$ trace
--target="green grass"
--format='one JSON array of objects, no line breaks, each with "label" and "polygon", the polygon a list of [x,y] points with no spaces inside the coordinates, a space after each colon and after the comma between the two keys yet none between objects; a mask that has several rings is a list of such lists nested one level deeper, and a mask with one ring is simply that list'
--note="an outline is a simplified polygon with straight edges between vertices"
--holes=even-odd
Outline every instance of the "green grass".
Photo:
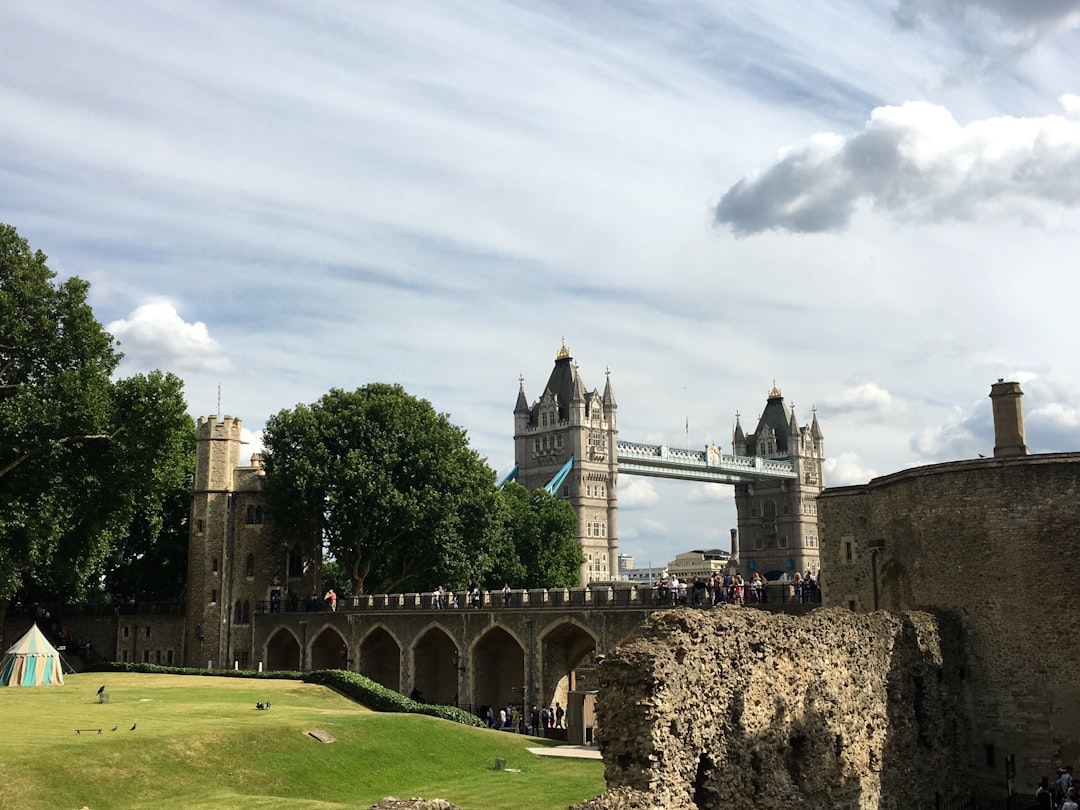
[{"label": "green grass", "polygon": [[[296,681],[119,673],[66,675],[64,686],[0,689],[0,810],[143,808],[190,810],[227,807],[366,808],[385,796],[444,798],[466,810],[560,810],[604,791],[603,770],[600,761],[539,757],[525,749],[547,744],[535,738],[472,728],[428,716],[374,713],[326,688]],[[336,740],[328,745],[310,738],[309,730],[327,730]],[[104,682],[111,702],[98,705],[95,692]],[[495,758],[506,759],[509,771],[494,770]],[[255,703],[270,700],[272,711],[256,711]]]}]

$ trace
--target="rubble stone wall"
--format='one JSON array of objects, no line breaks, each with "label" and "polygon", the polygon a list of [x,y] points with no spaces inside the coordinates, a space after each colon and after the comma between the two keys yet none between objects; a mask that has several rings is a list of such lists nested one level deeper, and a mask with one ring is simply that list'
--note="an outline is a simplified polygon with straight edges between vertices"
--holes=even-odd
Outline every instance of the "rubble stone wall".
[{"label": "rubble stone wall", "polygon": [[598,735],[609,792],[576,808],[606,810],[657,807],[679,810],[806,808],[876,808],[900,810],[934,805],[934,792],[954,793],[964,734],[961,630],[950,617],[921,612],[856,614],[844,609],[823,609],[798,618],[724,606],[709,611],[675,610],[653,615],[637,635],[601,662],[599,670]]}]

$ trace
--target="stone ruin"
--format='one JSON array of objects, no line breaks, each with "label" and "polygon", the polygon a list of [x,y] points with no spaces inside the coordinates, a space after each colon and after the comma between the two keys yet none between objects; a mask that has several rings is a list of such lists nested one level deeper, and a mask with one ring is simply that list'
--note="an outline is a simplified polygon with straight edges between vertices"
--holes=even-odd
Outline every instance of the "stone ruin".
[{"label": "stone ruin", "polygon": [[843,609],[823,609],[798,617],[727,606],[707,611],[683,609],[654,614],[635,635],[600,663],[597,725],[608,790],[600,797],[574,806],[571,810],[721,810],[774,810],[780,808],[905,810],[935,806],[935,795],[952,796],[960,791],[965,737],[962,632],[951,617],[921,612],[856,614]]}]

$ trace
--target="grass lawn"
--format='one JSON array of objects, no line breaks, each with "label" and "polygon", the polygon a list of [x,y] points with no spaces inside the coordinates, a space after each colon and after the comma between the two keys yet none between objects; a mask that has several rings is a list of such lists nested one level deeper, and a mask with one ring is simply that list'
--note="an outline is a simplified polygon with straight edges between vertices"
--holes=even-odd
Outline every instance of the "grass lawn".
[{"label": "grass lawn", "polygon": [[[0,689],[0,810],[143,808],[366,808],[385,796],[444,798],[466,810],[560,810],[604,791],[603,769],[600,761],[539,757],[525,750],[546,743],[535,738],[468,727],[425,716],[374,713],[323,687],[291,681],[143,674],[67,674],[64,686]],[[327,730],[336,740],[329,744],[315,741],[308,731]],[[105,683],[110,702],[98,704],[96,690]],[[494,770],[495,758],[506,759],[509,771]],[[271,711],[257,711],[255,703],[270,700]]]}]

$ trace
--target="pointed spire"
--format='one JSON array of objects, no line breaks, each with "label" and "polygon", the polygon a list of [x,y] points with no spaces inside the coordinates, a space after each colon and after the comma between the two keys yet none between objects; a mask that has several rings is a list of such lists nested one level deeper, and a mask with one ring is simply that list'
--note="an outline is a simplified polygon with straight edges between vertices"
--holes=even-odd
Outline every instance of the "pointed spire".
[{"label": "pointed spire", "polygon": [[524,413],[528,413],[530,409],[525,394],[523,384],[523,375],[519,375],[519,391],[514,411],[515,414]]},{"label": "pointed spire", "polygon": [[795,413],[794,406],[791,407],[788,431],[790,436],[798,436],[800,432]]},{"label": "pointed spire", "polygon": [[577,363],[572,365],[573,373],[573,388],[571,398],[571,402],[584,402],[586,397],[585,389],[579,373]]},{"label": "pointed spire", "polygon": [[816,407],[812,408],[813,416],[811,428],[811,434],[814,439],[818,441],[824,438],[820,429],[816,413]]},{"label": "pointed spire", "polygon": [[745,442],[745,436],[740,419],[740,414],[737,410],[736,415],[736,424],[734,429],[733,438],[736,443],[741,443]]},{"label": "pointed spire", "polygon": [[610,368],[605,369],[606,381],[603,397],[603,401],[605,408],[609,412],[617,407],[613,394],[610,378]]}]

